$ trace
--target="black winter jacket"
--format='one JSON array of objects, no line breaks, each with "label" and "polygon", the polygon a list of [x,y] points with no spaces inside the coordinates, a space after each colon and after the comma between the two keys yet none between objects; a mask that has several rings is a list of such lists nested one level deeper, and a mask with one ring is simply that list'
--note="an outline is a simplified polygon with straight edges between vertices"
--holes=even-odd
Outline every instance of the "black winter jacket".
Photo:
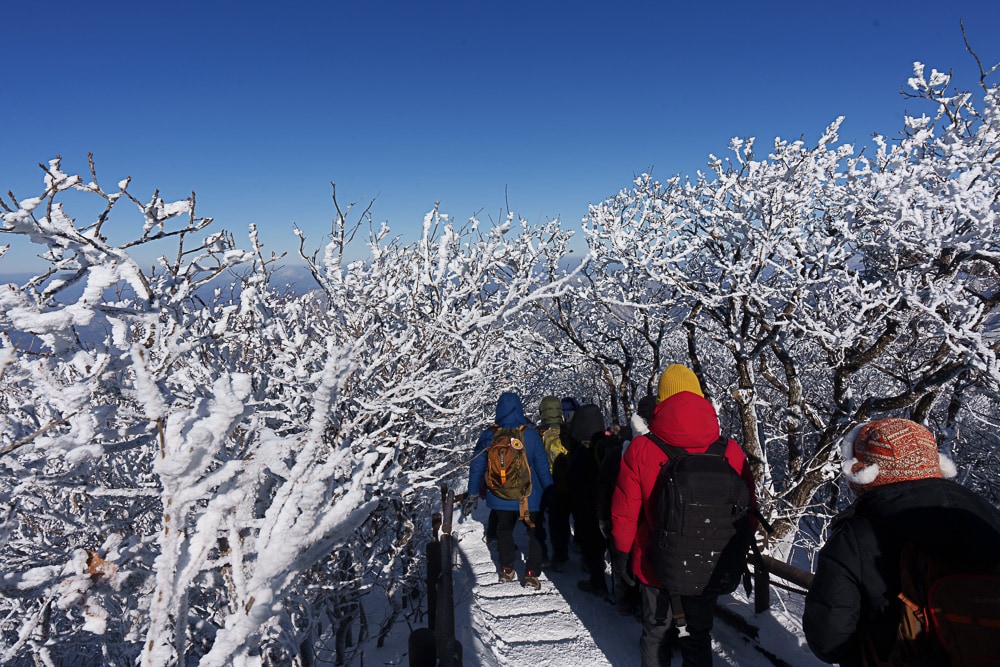
[{"label": "black winter jacket", "polygon": [[598,441],[604,439],[604,419],[599,407],[593,404],[586,404],[576,409],[570,424],[569,431],[571,443],[568,456],[567,475],[572,509],[576,521],[583,520],[593,524],[593,528],[597,531],[597,504],[596,497],[599,463],[594,446]]},{"label": "black winter jacket", "polygon": [[612,497],[617,483],[617,478],[621,465],[623,445],[620,439],[615,438],[605,454],[599,470],[597,484],[597,504],[598,520],[610,522],[611,516]]},{"label": "black winter jacket", "polygon": [[967,560],[1000,563],[1000,511],[965,487],[946,479],[926,479],[896,483],[871,489],[860,496],[854,504],[834,519],[829,539],[819,552],[814,581],[806,597],[803,624],[804,634],[813,653],[823,661],[849,666],[861,665],[862,653],[861,627],[866,627],[879,654],[886,659],[893,643],[901,605],[896,597],[900,589],[899,559],[903,543],[909,540],[932,554],[962,556]]}]

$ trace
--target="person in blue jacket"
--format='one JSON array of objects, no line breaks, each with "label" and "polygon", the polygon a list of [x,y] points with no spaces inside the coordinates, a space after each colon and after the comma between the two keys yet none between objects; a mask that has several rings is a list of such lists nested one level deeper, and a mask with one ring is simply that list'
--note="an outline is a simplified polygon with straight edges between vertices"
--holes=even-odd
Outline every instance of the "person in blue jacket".
[{"label": "person in blue jacket", "polygon": [[[497,402],[495,424],[503,428],[513,428],[526,425],[523,435],[525,450],[532,476],[532,490],[527,503],[533,526],[539,524],[543,493],[553,484],[547,455],[540,435],[526,418],[521,399],[515,392],[503,392]],[[519,518],[519,501],[502,499],[487,490],[485,498],[488,507],[495,512],[497,524],[497,543],[499,554],[499,579],[501,583],[513,581],[516,577],[514,570],[516,553],[513,532]],[[525,524],[528,535],[528,550],[524,583],[525,587],[540,588],[539,576],[543,556],[541,545],[532,526]],[[485,486],[485,479],[487,471],[487,458],[485,454],[474,456],[470,465],[468,498],[480,495]],[[476,453],[485,452],[493,438],[492,427],[482,431],[475,448]]]}]

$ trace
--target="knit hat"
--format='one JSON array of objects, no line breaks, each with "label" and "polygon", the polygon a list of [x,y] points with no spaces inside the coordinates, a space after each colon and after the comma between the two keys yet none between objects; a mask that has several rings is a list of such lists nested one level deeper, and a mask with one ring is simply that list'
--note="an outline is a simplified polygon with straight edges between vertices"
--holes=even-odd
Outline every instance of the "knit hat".
[{"label": "knit hat", "polygon": [[685,366],[678,364],[672,364],[665,369],[659,378],[658,385],[657,398],[660,403],[673,395],[683,391],[688,391],[704,397],[698,378],[692,370]]},{"label": "knit hat", "polygon": [[844,475],[853,491],[858,494],[875,487],[898,482],[931,478],[954,477],[957,471],[953,462],[938,452],[934,437],[928,429],[910,420],[897,418],[886,418],[857,426],[848,433],[843,442],[842,448],[843,468]]}]

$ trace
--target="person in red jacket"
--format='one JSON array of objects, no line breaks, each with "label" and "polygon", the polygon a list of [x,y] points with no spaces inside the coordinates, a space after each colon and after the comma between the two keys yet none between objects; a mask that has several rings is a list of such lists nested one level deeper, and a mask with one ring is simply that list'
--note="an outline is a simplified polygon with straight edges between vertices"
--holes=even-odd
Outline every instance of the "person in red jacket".
[{"label": "person in red jacket", "polygon": [[[671,626],[670,593],[663,589],[647,558],[652,522],[653,504],[651,496],[660,467],[668,460],[666,454],[648,437],[642,435],[635,438],[624,453],[612,501],[612,544],[618,569],[630,569],[640,585],[643,627],[640,639],[641,667],[653,667],[670,664],[671,646],[667,636]],[[662,373],[658,385],[658,402],[649,424],[650,431],[667,443],[695,453],[704,453],[720,436],[720,426],[714,407],[704,397],[698,379],[689,368],[674,363]],[[682,596],[689,635],[680,639],[679,644],[684,667],[708,666],[712,664],[711,634],[716,595]],[[730,439],[727,444],[726,459],[743,478],[754,496],[754,482],[746,456],[738,443]]]}]

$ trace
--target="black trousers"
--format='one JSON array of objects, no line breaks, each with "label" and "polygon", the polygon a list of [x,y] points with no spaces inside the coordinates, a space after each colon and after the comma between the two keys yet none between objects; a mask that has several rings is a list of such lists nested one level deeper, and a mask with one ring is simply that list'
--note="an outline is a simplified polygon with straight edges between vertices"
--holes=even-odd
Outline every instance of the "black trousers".
[{"label": "black trousers", "polygon": [[485,531],[485,536],[487,541],[496,539],[497,535],[497,523],[496,510],[490,510],[488,517],[487,525]]},{"label": "black trousers", "polygon": [[[516,524],[519,523],[519,513],[515,510],[496,510],[497,526],[497,543],[501,568],[515,568],[516,550],[513,533]],[[526,558],[526,571],[536,575],[541,571],[542,549],[534,530],[521,521],[527,533],[528,547]],[[536,522],[538,512],[531,512],[532,523]]]},{"label": "black trousers", "polygon": [[[672,651],[670,637],[672,621],[670,596],[667,591],[640,583],[643,627],[640,642],[641,667],[656,667],[669,666]],[[681,596],[681,602],[685,615],[689,636],[680,638],[679,643],[683,667],[711,667],[713,662],[711,635],[717,596]]]},{"label": "black trousers", "polygon": [[569,499],[567,495],[554,492],[546,499],[546,508],[548,515],[548,531],[551,542],[551,553],[553,562],[566,562],[569,557],[570,527],[570,520],[571,512]]},{"label": "black trousers", "polygon": [[574,525],[580,544],[582,555],[582,559],[588,570],[590,583],[598,592],[607,590],[605,574],[606,565],[605,554],[607,547],[607,541],[600,531],[596,513],[574,514]]}]

